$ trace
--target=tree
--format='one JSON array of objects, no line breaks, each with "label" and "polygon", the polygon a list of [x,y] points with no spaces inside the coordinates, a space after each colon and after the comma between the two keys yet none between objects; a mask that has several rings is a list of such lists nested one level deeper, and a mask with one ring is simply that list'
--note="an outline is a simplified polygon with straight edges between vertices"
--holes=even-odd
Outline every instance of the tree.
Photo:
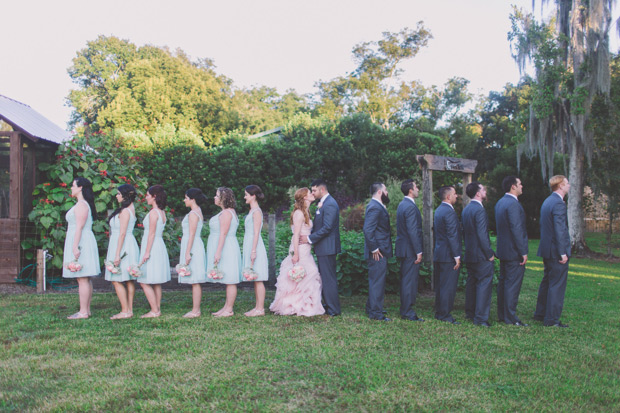
[{"label": "tree", "polygon": [[609,73],[609,32],[611,24],[611,11],[613,0],[555,0],[557,18],[547,23],[536,22],[532,14],[525,14],[515,8],[511,17],[512,27],[509,38],[515,51],[514,56],[522,71],[528,61],[533,62],[535,69],[534,95],[531,106],[530,120],[526,142],[530,150],[541,155],[543,175],[553,175],[553,159],[556,152],[567,153],[569,158],[568,174],[571,184],[568,200],[569,229],[573,250],[584,253],[587,249],[584,236],[584,214],[582,203],[586,169],[586,158],[591,159],[593,144],[592,130],[588,126],[590,119],[592,101],[597,94],[608,95],[610,86]]},{"label": "tree", "polygon": [[353,58],[358,67],[349,75],[336,78],[330,81],[317,83],[319,101],[316,109],[319,114],[326,114],[331,117],[359,112],[367,114],[373,123],[381,125],[385,129],[389,129],[391,122],[400,110],[409,89],[404,83],[398,83],[399,75],[403,72],[399,65],[405,60],[415,57],[421,48],[426,46],[432,37],[431,33],[425,28],[422,22],[418,22],[417,27],[413,29],[405,28],[397,33],[383,32],[383,40],[360,43],[353,48]]}]

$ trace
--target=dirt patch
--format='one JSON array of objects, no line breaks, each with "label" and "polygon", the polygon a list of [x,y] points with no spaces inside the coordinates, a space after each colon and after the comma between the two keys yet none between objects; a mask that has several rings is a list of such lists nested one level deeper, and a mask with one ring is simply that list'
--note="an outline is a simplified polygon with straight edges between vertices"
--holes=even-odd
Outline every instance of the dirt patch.
[{"label": "dirt patch", "polygon": [[14,283],[12,284],[0,284],[0,294],[17,294],[32,293],[36,293],[36,289],[37,288]]}]

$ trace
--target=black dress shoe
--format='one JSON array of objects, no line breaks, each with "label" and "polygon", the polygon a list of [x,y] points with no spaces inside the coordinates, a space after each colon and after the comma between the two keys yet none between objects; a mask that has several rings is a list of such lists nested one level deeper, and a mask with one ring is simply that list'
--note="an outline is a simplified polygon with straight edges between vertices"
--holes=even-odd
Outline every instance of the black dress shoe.
[{"label": "black dress shoe", "polygon": [[413,317],[405,316],[401,316],[402,319],[412,321],[417,321],[421,322],[425,321],[424,319],[420,318],[417,316],[411,316]]},{"label": "black dress shoe", "polygon": [[516,322],[512,325],[524,327],[528,327],[529,325],[520,321]]},{"label": "black dress shoe", "polygon": [[568,324],[564,324],[560,322],[552,325],[546,325],[546,327],[555,327],[564,328],[568,328],[569,326]]},{"label": "black dress shoe", "polygon": [[461,323],[455,320],[439,320],[441,321],[449,323],[455,325],[460,325]]},{"label": "black dress shoe", "polygon": [[474,325],[485,327],[487,327],[487,328],[491,326],[488,322],[482,322],[478,323],[474,323]]},{"label": "black dress shoe", "polygon": [[334,313],[332,314],[328,313],[327,315],[331,317],[341,316],[340,315],[342,314],[340,313]]},{"label": "black dress shoe", "polygon": [[393,320],[385,316],[384,316],[380,318],[378,318],[372,319],[371,317],[371,320],[382,321],[389,322]]}]

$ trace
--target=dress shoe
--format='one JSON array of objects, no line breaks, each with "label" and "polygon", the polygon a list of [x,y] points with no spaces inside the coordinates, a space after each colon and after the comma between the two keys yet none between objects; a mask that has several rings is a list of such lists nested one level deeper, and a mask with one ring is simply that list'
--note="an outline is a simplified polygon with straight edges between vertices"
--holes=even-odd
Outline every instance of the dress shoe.
[{"label": "dress shoe", "polygon": [[537,316],[533,316],[533,319],[537,321],[543,322],[544,321],[544,317]]},{"label": "dress shoe", "polygon": [[568,324],[564,324],[560,322],[557,323],[552,325],[544,325],[547,327],[555,327],[564,328],[568,328],[569,326]]},{"label": "dress shoe", "polygon": [[331,317],[336,317],[341,315],[341,313],[328,313],[327,315]]},{"label": "dress shoe", "polygon": [[417,316],[401,316],[401,317],[403,320],[416,321],[422,322],[425,321],[424,319],[420,318],[416,315]]},{"label": "dress shoe", "polygon": [[374,319],[370,319],[372,320],[388,322],[389,322],[393,320],[387,317],[383,316],[384,317]]},{"label": "dress shoe", "polygon": [[491,326],[488,322],[481,322],[479,323],[475,323],[473,324],[479,326],[483,327],[487,327],[487,328]]},{"label": "dress shoe", "polygon": [[520,321],[516,322],[512,325],[524,327],[528,327],[529,325]]}]

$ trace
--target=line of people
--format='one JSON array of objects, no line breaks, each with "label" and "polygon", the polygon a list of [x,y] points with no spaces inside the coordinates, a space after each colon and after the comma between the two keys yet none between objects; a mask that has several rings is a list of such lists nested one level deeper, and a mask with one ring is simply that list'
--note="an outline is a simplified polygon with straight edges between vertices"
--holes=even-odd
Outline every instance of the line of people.
[{"label": "line of people", "polygon": [[[507,324],[527,326],[517,315],[517,305],[528,255],[528,243],[524,211],[518,200],[524,189],[519,178],[510,175],[501,182],[505,194],[495,205],[497,237],[497,253],[492,250],[488,228],[488,218],[482,203],[486,200],[486,188],[477,181],[466,186],[466,194],[472,201],[463,209],[461,225],[454,207],[458,197],[454,186],[444,186],[437,191],[441,203],[434,212],[434,233],[435,243],[433,253],[435,296],[435,319],[454,324],[460,324],[452,314],[461,264],[465,261],[467,269],[466,294],[466,317],[476,325],[490,327],[489,319],[495,258],[500,259],[500,273],[497,291],[498,320]],[[560,320],[563,307],[571,247],[564,199],[571,186],[564,175],[556,175],[549,180],[552,193],[542,204],[540,218],[540,230],[541,238],[538,251],[544,262],[544,275],[539,288],[537,303],[533,318],[543,322],[545,326],[569,327]],[[400,261],[401,277],[401,318],[413,321],[425,321],[418,317],[414,309],[418,285],[419,269],[423,253],[422,221],[420,212],[415,203],[420,191],[413,179],[402,182],[401,189],[405,197],[397,209],[397,233],[395,252]],[[371,187],[372,201],[367,205],[364,226],[365,250],[369,271],[369,295],[366,314],[372,319],[390,321],[383,309],[383,300],[388,258],[392,256],[389,215],[386,208],[389,198],[385,185],[377,183]],[[465,255],[462,254],[462,241],[464,237]]]}]

